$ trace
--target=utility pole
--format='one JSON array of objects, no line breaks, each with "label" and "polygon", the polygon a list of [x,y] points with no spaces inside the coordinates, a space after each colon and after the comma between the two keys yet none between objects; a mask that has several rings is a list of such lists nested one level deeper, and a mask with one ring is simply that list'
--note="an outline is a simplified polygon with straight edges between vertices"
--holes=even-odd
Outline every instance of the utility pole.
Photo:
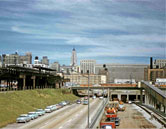
[{"label": "utility pole", "polygon": [[89,117],[90,107],[89,94],[89,70],[87,70],[88,78],[88,129],[89,129]]}]

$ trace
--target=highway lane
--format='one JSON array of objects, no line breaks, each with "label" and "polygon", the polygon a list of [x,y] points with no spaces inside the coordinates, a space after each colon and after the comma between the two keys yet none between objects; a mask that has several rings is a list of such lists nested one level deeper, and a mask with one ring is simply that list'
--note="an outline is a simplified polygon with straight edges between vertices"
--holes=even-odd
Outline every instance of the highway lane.
[{"label": "highway lane", "polygon": [[47,122],[52,120],[53,119],[57,116],[62,115],[64,112],[72,110],[79,105],[75,104],[71,104],[73,105],[68,105],[62,108],[51,113],[46,113],[45,115],[38,118],[27,123],[17,123],[11,124],[3,128],[3,129],[12,128],[17,128],[21,129],[30,128],[35,128],[39,125],[41,126]]},{"label": "highway lane", "polygon": [[[82,110],[83,113],[79,113],[79,112],[74,116],[70,124],[64,123],[63,129],[64,128],[86,128],[87,124],[87,119],[88,113],[86,108],[83,112]],[[103,100],[101,100],[97,99],[97,102],[94,104],[90,106],[90,124],[91,122],[91,121],[96,114],[99,109],[102,105],[103,104]]]},{"label": "highway lane", "polygon": [[[65,112],[62,116],[58,116],[57,119],[52,120],[54,121],[51,121],[44,126],[43,126],[39,129],[52,128],[57,128],[61,129],[66,128],[75,128],[77,126],[79,128],[86,128],[87,124],[87,112],[88,106],[86,105],[82,105],[82,104],[78,106],[76,106],[78,107],[69,112]],[[96,99],[94,100],[90,103],[90,108],[98,107],[98,106],[100,102],[100,100]],[[80,121],[82,120],[81,124],[79,126],[78,122]]]},{"label": "highway lane", "polygon": [[[15,128],[19,129],[34,128],[40,129],[49,128],[85,128],[87,125],[87,113],[88,105],[76,104],[71,104],[73,105],[68,105],[62,108],[51,113],[47,113],[46,115],[42,116],[37,119],[31,121],[27,123],[19,124],[16,123],[9,125],[3,129],[10,128]],[[102,104],[102,100],[96,99],[90,99],[90,114],[91,118],[92,116],[97,110],[99,106],[100,105]]]}]

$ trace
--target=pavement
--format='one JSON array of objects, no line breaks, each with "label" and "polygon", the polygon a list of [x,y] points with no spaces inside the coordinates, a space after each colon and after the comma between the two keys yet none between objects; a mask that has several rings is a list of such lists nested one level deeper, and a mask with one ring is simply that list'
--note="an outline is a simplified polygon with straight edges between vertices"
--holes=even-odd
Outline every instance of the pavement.
[{"label": "pavement", "polygon": [[150,115],[147,113],[142,109],[134,104],[125,104],[126,110],[124,112],[120,111],[118,112],[118,116],[120,119],[120,126],[117,126],[117,129],[130,128],[130,129],[133,128],[139,128],[137,129],[143,128],[147,128],[145,129],[150,128],[148,129],[156,128],[158,129],[159,128],[161,129],[162,127],[162,126],[158,121],[154,119],[152,120],[150,119]]}]

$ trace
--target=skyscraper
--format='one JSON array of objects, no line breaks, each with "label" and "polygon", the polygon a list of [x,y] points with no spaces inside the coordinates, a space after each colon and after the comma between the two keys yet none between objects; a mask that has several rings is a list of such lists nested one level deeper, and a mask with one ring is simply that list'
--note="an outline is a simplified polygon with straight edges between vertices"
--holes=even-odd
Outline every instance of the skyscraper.
[{"label": "skyscraper", "polygon": [[41,59],[41,63],[46,65],[49,66],[49,60],[47,56],[43,56],[42,61]]},{"label": "skyscraper", "polygon": [[77,57],[75,48],[74,47],[72,51],[71,62],[71,66],[73,66],[73,67],[77,65]]}]

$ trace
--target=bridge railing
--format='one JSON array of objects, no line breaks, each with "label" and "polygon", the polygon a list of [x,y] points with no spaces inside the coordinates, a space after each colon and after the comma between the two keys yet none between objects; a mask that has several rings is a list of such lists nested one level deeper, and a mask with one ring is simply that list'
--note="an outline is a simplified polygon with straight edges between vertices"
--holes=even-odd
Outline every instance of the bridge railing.
[{"label": "bridge railing", "polygon": [[[108,104],[109,100],[109,98],[108,98],[103,102],[105,103],[101,105],[97,112],[94,116],[91,121],[89,129],[90,128],[94,128],[95,125],[98,124],[98,120],[99,122],[101,118],[104,111],[105,106]],[[104,98],[103,97],[103,99],[104,99]]]}]

